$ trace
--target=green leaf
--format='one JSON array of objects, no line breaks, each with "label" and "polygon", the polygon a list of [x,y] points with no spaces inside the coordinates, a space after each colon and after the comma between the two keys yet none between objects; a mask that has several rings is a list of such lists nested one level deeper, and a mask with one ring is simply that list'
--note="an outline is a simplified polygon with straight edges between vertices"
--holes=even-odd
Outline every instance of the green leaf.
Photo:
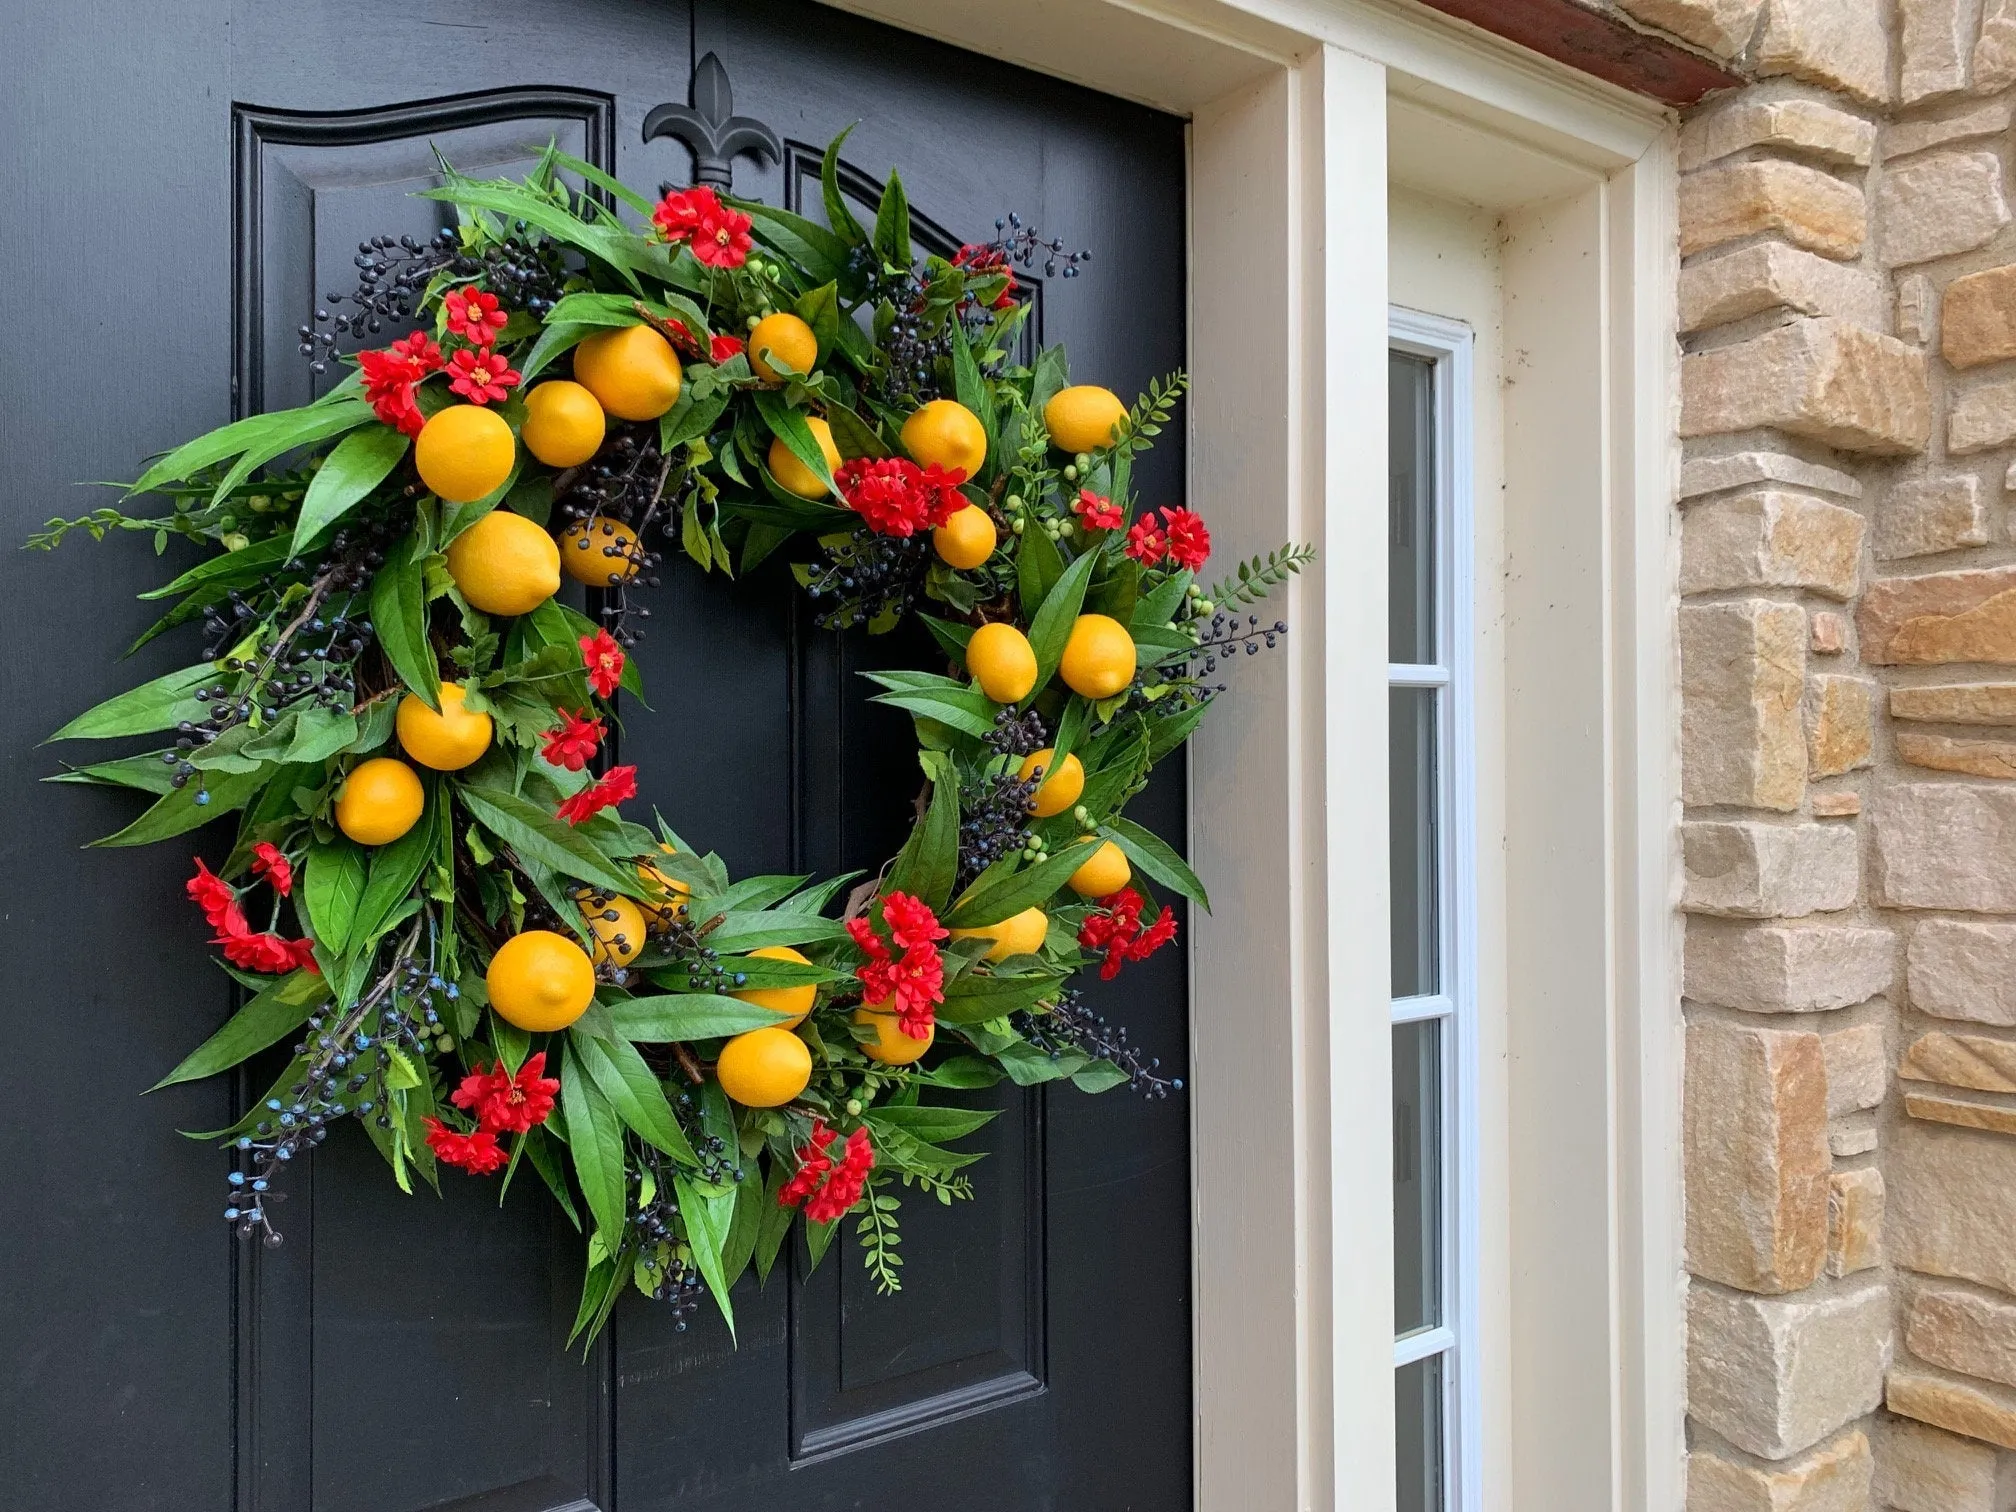
[{"label": "green leaf", "polygon": [[194,692],[217,682],[219,674],[214,664],[207,662],[177,672],[166,674],[94,706],[48,737],[48,741],[71,739],[102,739],[150,733],[172,728],[181,722],[204,718],[209,705],[194,698]]},{"label": "green leaf", "polygon": [[278,979],[245,1004],[217,1031],[149,1090],[205,1078],[243,1062],[254,1054],[280,1041],[302,1024],[328,995],[327,982],[316,973],[300,970]]},{"label": "green leaf", "polygon": [[364,888],[367,868],[363,850],[345,837],[311,846],[303,866],[302,895],[314,939],[332,956],[343,954]]},{"label": "green leaf", "polygon": [[409,437],[391,426],[376,424],[360,428],[343,438],[326,457],[310,483],[301,504],[292,541],[291,554],[305,553],[331,525],[367,496],[393,469],[409,449]]},{"label": "green leaf", "polygon": [[523,1138],[524,1153],[577,1231],[581,1228],[581,1221],[553,1147],[558,1143],[557,1138],[549,1138],[545,1126],[536,1126]]},{"label": "green leaf", "polygon": [[1152,878],[1209,911],[1211,906],[1204,886],[1181,856],[1161,838],[1139,824],[1116,815],[1102,826],[1102,831],[1117,843],[1132,863]]},{"label": "green leaf", "polygon": [[627,1207],[622,1128],[616,1112],[588,1072],[571,1053],[563,1057],[561,1069],[561,1100],[569,1150],[580,1186],[606,1248],[615,1249],[623,1230]]},{"label": "green leaf", "polygon": [[186,571],[168,584],[139,594],[141,600],[156,600],[174,597],[205,585],[214,588],[241,587],[258,580],[286,561],[291,554],[291,543],[286,536],[275,536],[234,551],[215,556]]},{"label": "green leaf", "polygon": [[1064,564],[1056,543],[1042,530],[1033,524],[1021,536],[1016,560],[1018,598],[1023,618],[1032,619],[1064,571]]},{"label": "green leaf", "polygon": [[731,1285],[747,1267],[754,1252],[763,1216],[764,1189],[753,1179],[746,1179],[736,1185],[730,1222],[723,1246],[721,1268]]},{"label": "green leaf", "polygon": [[1049,974],[983,976],[968,972],[945,985],[945,999],[936,1013],[940,1021],[955,1025],[983,1023],[1026,1008],[1055,995],[1062,985],[1062,978]]},{"label": "green leaf", "polygon": [[989,451],[993,450],[992,426],[986,423],[992,413],[992,406],[961,322],[955,319],[949,323],[952,342],[952,365],[955,383],[955,396],[958,402],[982,420],[988,431]]},{"label": "green leaf", "polygon": [[361,399],[349,398],[331,404],[326,402],[295,409],[251,416],[200,436],[176,449],[150,467],[128,490],[128,496],[147,493],[165,484],[182,481],[198,471],[241,454],[265,453],[261,460],[346,430],[374,418],[370,405]]},{"label": "green leaf", "polygon": [[898,173],[892,169],[885,186],[878,208],[873,235],[873,245],[886,264],[906,270],[912,266],[911,226],[907,198]]},{"label": "green leaf", "polygon": [[822,195],[828,222],[832,230],[850,245],[859,245],[868,240],[867,235],[847,204],[838,182],[838,170],[841,148],[858,121],[845,127],[829,144],[822,159],[821,174]]},{"label": "green leaf", "polygon": [[930,1144],[938,1144],[964,1137],[983,1127],[999,1115],[999,1109],[964,1109],[960,1108],[892,1105],[875,1108],[866,1115],[865,1121],[875,1128],[897,1130]]},{"label": "green leaf", "polygon": [[430,708],[438,710],[440,678],[438,664],[428,638],[424,564],[417,535],[409,534],[391,548],[373,583],[371,617],[378,641],[402,682]]},{"label": "green leaf", "polygon": [[760,389],[755,392],[757,410],[771,432],[783,441],[792,454],[829,488],[837,492],[827,460],[803,413],[791,406],[779,391]]},{"label": "green leaf", "polygon": [[[251,772],[207,775],[201,790],[195,780],[165,795],[130,824],[113,835],[91,842],[93,847],[111,848],[148,844],[180,835],[245,806],[281,768],[263,767]],[[208,802],[197,802],[205,794]]]},{"label": "green leaf", "polygon": [[[348,938],[351,947],[364,947],[383,930],[396,905],[409,895],[433,852],[440,805],[437,789],[419,821],[395,841],[375,849],[370,860],[367,883],[356,906]],[[426,784],[435,789],[439,779]]]},{"label": "green leaf", "polygon": [[850,459],[858,457],[880,458],[890,455],[890,450],[866,419],[847,405],[829,401],[827,408],[827,418],[835,444],[843,458]]},{"label": "green leaf", "polygon": [[623,895],[636,893],[641,885],[634,871],[611,860],[584,833],[523,798],[500,789],[462,783],[458,788],[462,803],[484,827],[523,856],[560,873]]},{"label": "green leaf", "polygon": [[301,410],[283,412],[290,417],[299,417],[291,424],[279,427],[244,452],[224,475],[212,495],[213,502],[220,502],[259,467],[287,452],[327,440],[375,420],[375,414],[370,405],[359,398],[336,405],[313,405]]},{"label": "green leaf", "polygon": [[586,181],[606,191],[618,200],[648,218],[655,207],[649,200],[617,179],[590,163],[565,152],[554,149],[549,154],[554,164],[576,174]]},{"label": "green leaf", "polygon": [[979,1056],[966,1055],[951,1058],[926,1071],[912,1073],[913,1080],[951,1089],[984,1089],[998,1084],[1004,1078],[1001,1069],[991,1061]]},{"label": "green leaf", "polygon": [[1183,602],[1193,576],[1187,570],[1179,570],[1146,596],[1137,599],[1133,612],[1128,621],[1129,627],[1158,627],[1170,624]]},{"label": "green leaf", "polygon": [[787,1178],[782,1161],[772,1158],[763,1194],[762,1210],[752,1257],[760,1282],[766,1284],[784,1239],[789,1233],[796,1211],[778,1201],[778,1195]]},{"label": "green leaf", "polygon": [[600,1041],[576,1027],[569,1031],[570,1053],[578,1057],[624,1124],[660,1151],[697,1169],[699,1159],[675,1120],[658,1079],[628,1040]]},{"label": "green leaf", "polygon": [[723,916],[723,922],[706,936],[707,946],[723,952],[743,952],[768,945],[802,945],[844,938],[845,930],[840,922],[816,914],[784,910],[754,912],[731,911]]},{"label": "green leaf", "polygon": [[876,695],[870,701],[891,705],[938,721],[964,733],[983,738],[995,732],[996,706],[978,688],[966,689],[896,689]]},{"label": "green leaf", "polygon": [[718,1195],[709,1195],[684,1174],[676,1172],[673,1177],[680,1210],[695,1263],[720,1308],[733,1335],[735,1327],[729,1292],[734,1277],[724,1270],[723,1260],[728,1230],[731,1225],[735,1195],[733,1191]]},{"label": "green leaf", "polygon": [[1153,765],[1182,744],[1201,722],[1208,704],[1199,703],[1179,712],[1157,718],[1150,723],[1146,752],[1148,763]]},{"label": "green leaf", "polygon": [[690,399],[683,394],[681,403],[660,419],[660,453],[669,453],[673,447],[696,440],[710,432],[732,398],[733,391],[725,388],[702,399]]},{"label": "green leaf", "polygon": [[818,284],[835,279],[845,271],[850,248],[844,240],[817,223],[788,211],[758,202],[735,199],[728,202],[751,217],[755,235],[796,263]]},{"label": "green leaf", "polygon": [[676,1043],[722,1038],[779,1023],[775,1011],[728,996],[702,993],[686,993],[615,1000],[608,1005],[610,1017],[624,1040],[645,1043]]},{"label": "green leaf", "polygon": [[1045,688],[1055,673],[1081,608],[1087,584],[1099,557],[1096,551],[1088,551],[1069,565],[1047,593],[1032,622],[1029,638],[1038,662],[1036,689]]},{"label": "green leaf", "polygon": [[45,782],[109,785],[163,795],[173,790],[172,779],[174,768],[162,761],[163,751],[151,751],[114,760],[75,767],[40,779]]},{"label": "green leaf", "polygon": [[935,911],[943,911],[956,878],[958,851],[959,806],[956,782],[939,780],[932,784],[932,794],[926,813],[918,820],[891,868],[886,885],[886,891],[903,891],[919,898]]},{"label": "green leaf", "polygon": [[1002,921],[1050,898],[1089,856],[1094,841],[1078,842],[1021,871],[978,884],[961,899],[944,922],[952,928],[982,927]]},{"label": "green leaf", "polygon": [[419,196],[492,212],[513,220],[523,220],[562,242],[598,258],[618,273],[635,290],[642,292],[636,273],[639,262],[620,229],[609,225],[592,225],[524,185],[501,182],[480,183],[458,177],[443,187],[419,192]]},{"label": "green leaf", "polygon": [[821,355],[830,355],[838,340],[838,330],[840,319],[837,284],[831,280],[799,296],[792,309],[814,333],[816,341],[814,364],[816,368]]},{"label": "green leaf", "polygon": [[1039,353],[1033,365],[1030,413],[1039,419],[1048,401],[1069,384],[1068,363],[1065,347],[1060,344],[1046,348]]},{"label": "green leaf", "polygon": [[522,384],[529,386],[534,378],[559,357],[600,328],[597,324],[587,322],[560,324],[548,320],[529,353],[521,363]]}]

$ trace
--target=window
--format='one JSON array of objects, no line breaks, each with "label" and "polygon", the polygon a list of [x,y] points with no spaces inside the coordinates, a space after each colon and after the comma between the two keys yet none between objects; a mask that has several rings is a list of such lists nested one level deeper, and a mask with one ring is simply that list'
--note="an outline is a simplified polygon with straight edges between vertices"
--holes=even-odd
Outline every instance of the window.
[{"label": "window", "polygon": [[1460,324],[1408,311],[1393,312],[1389,357],[1389,657],[1395,1372],[1399,1512],[1467,1512],[1481,1503],[1477,1447],[1478,1368],[1475,1357],[1474,962],[1471,927],[1468,532],[1470,331]]}]

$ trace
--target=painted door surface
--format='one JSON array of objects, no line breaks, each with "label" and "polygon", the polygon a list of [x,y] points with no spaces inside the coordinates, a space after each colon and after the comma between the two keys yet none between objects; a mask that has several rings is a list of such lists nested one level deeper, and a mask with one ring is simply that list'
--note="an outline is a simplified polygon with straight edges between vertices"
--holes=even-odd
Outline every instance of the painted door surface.
[{"label": "painted door surface", "polygon": [[[181,892],[191,848],[80,850],[129,818],[130,799],[104,789],[36,785],[69,751],[35,743],[81,707],[187,660],[189,646],[157,641],[124,668],[113,661],[151,616],[133,595],[163,579],[144,536],[42,554],[0,549],[0,1015],[0,1505],[29,1512],[400,1512],[443,1505],[480,1512],[796,1509],[1175,1509],[1190,1502],[1188,1139],[1185,1102],[1004,1089],[971,1204],[906,1203],[906,1291],[879,1299],[850,1245],[737,1293],[738,1341],[708,1309],[682,1334],[664,1310],[632,1294],[587,1359],[563,1349],[580,1275],[580,1240],[533,1182],[510,1192],[450,1175],[440,1201],[401,1197],[359,1130],[341,1129],[291,1181],[282,1249],[241,1248],[221,1220],[223,1157],[172,1132],[228,1124],[244,1091],[223,1080],[137,1095],[223,1019],[231,1000]],[[310,391],[294,334],[321,292],[349,287],[360,238],[433,231],[432,150],[468,171],[506,172],[551,138],[646,190],[691,177],[687,150],[641,129],[654,105],[685,101],[695,56],[715,51],[730,69],[737,111],[765,120],[786,144],[782,163],[738,162],[736,191],[818,212],[817,153],[850,120],[849,180],[866,196],[900,164],[929,251],[987,238],[1008,210],[1096,254],[1088,277],[1037,289],[1040,334],[1068,344],[1076,373],[1130,394],[1183,359],[1183,145],[1179,122],[796,0],[447,0],[186,0],[171,7],[110,0],[12,12],[0,51],[7,149],[0,175],[0,446],[5,540],[100,501],[76,482],[134,476],[142,457],[239,414],[301,403]],[[815,631],[779,562],[734,583],[673,561],[650,601],[648,709],[628,710],[623,759],[641,762],[645,801],[740,872],[875,867],[898,843],[917,778],[903,716],[867,705],[854,670],[911,653]],[[1091,998],[1179,1073],[1186,1049],[1183,963],[1167,951]],[[1172,777],[1138,801],[1144,822],[1180,835],[1183,792]],[[1142,459],[1145,495],[1180,498],[1180,448]]]}]

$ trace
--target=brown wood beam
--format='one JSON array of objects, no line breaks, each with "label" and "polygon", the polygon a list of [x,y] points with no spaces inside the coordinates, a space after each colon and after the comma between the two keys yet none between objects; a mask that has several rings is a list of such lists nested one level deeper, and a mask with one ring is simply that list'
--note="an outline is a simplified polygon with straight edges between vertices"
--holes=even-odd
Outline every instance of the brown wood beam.
[{"label": "brown wood beam", "polygon": [[1741,86],[1747,81],[1709,59],[1670,42],[1635,29],[1615,17],[1587,9],[1573,0],[1420,0],[1424,5],[1605,81],[1674,106],[1689,106],[1713,91]]}]

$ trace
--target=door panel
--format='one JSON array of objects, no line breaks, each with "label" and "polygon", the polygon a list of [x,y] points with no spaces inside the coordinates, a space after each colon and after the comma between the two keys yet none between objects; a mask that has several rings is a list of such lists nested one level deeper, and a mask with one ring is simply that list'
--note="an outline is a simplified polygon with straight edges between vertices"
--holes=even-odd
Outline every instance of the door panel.
[{"label": "door panel", "polygon": [[[0,1482],[35,1508],[371,1512],[709,1512],[797,1508],[1171,1509],[1189,1500],[1188,1126],[1183,1102],[1000,1088],[971,1203],[905,1202],[905,1291],[879,1298],[848,1233],[809,1275],[803,1256],[736,1291],[737,1338],[708,1307],[682,1332],[665,1309],[631,1294],[589,1356],[563,1350],[579,1276],[579,1238],[529,1178],[497,1206],[494,1185],[449,1177],[440,1202],[400,1196],[367,1143],[346,1128],[291,1177],[281,1250],[242,1249],[224,1230],[219,1158],[168,1131],[228,1123],[234,1090],[222,1081],[135,1098],[229,1007],[180,896],[187,851],[79,852],[120,822],[126,800],[87,788],[32,788],[51,762],[32,742],[87,702],[181,663],[189,647],[157,643],[116,669],[112,658],[147,621],[129,598],[163,570],[131,539],[44,556],[0,551],[0,694],[7,708],[0,842],[10,878],[0,963],[17,1046],[0,1064],[7,1256]],[[1182,361],[1183,152],[1180,122],[795,0],[700,3],[328,0],[155,8],[107,0],[51,15],[46,34],[0,65],[14,137],[45,171],[6,183],[0,242],[30,286],[1,359],[0,433],[20,462],[1,517],[15,538],[79,499],[71,479],[131,476],[142,452],[314,392],[295,333],[319,297],[355,282],[350,259],[364,236],[432,233],[432,145],[465,171],[507,172],[550,139],[647,189],[691,175],[683,147],[640,130],[652,106],[682,100],[696,53],[719,52],[743,112],[767,121],[788,145],[783,163],[737,163],[736,190],[818,213],[817,153],[851,120],[846,182],[866,199],[897,163],[934,251],[985,238],[1008,210],[1097,254],[1086,278],[1036,292],[1032,326],[1069,344],[1078,373],[1130,393]],[[780,559],[735,583],[668,561],[641,651],[650,705],[625,711],[621,759],[641,763],[642,802],[739,871],[874,868],[896,847],[919,782],[908,718],[865,701],[864,668],[932,663],[927,641],[837,638],[815,628]],[[1186,1039],[1181,953],[1166,951],[1087,996],[1180,1075]],[[1182,833],[1183,782],[1170,773],[1133,810],[1162,833]],[[1182,497],[1181,450],[1165,446],[1138,468],[1150,504]],[[79,931],[116,947],[121,970],[78,971]],[[75,231],[77,186],[118,185]],[[145,354],[145,386],[99,359],[108,350]]]}]

